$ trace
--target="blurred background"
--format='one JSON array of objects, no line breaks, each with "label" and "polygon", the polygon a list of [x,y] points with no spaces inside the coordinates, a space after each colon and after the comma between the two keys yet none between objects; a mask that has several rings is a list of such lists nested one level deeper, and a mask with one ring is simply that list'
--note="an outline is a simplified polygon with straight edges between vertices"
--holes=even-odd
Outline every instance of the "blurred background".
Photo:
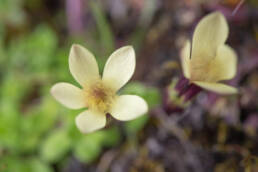
[{"label": "blurred background", "polygon": [[[258,172],[258,17],[258,0],[252,0],[97,0],[0,0],[0,172],[139,172]],[[134,46],[137,56],[137,67],[132,81],[120,93],[141,95],[148,103],[150,108],[149,113],[133,121],[127,122],[120,122],[116,121],[104,129],[91,134],[85,135],[79,132],[75,125],[74,118],[81,111],[69,110],[58,103],[51,97],[49,90],[53,84],[61,81],[68,82],[78,85],[71,76],[68,67],[68,56],[70,48],[73,43],[79,43],[91,50],[96,56],[102,70],[108,56],[117,48],[129,44]],[[182,76],[179,58],[180,50],[185,40],[191,38],[195,26],[202,17],[215,10],[221,11],[227,18],[230,28],[230,34],[227,43],[235,49],[238,55],[238,75],[228,83],[239,88],[240,94],[233,96],[220,96],[206,91],[202,92],[185,107],[184,112],[176,113],[169,113],[163,108],[164,90],[171,86],[171,81]]]}]

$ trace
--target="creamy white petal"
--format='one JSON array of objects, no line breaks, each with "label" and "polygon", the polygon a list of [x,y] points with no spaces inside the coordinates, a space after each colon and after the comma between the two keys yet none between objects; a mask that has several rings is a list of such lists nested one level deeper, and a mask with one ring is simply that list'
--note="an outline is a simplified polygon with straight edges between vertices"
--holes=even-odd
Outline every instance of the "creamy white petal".
[{"label": "creamy white petal", "polygon": [[78,115],[75,120],[76,124],[76,125],[81,132],[84,133],[89,133],[98,130],[102,128],[106,125],[106,115],[103,113],[98,112],[90,110],[86,110]]},{"label": "creamy white petal", "polygon": [[56,83],[51,89],[51,93],[54,98],[62,104],[67,107],[73,109],[79,109],[85,107],[86,105],[84,98],[84,94],[82,90],[77,87],[73,86],[72,84],[66,83]]},{"label": "creamy white petal", "polygon": [[192,48],[192,59],[195,60],[196,58],[200,58],[203,60],[211,59],[215,57],[217,50],[217,49],[220,45],[224,44],[227,38],[228,34],[229,31],[227,22],[224,16],[219,12],[214,12],[206,16],[200,21],[195,29],[193,37]]},{"label": "creamy white petal", "polygon": [[218,48],[218,49],[216,58],[213,61],[211,65],[212,70],[213,68],[211,75],[214,75],[215,79],[214,81],[227,80],[231,79],[236,75],[237,69],[237,56],[234,50],[230,47],[226,45],[223,45]]},{"label": "creamy white petal", "polygon": [[199,86],[205,89],[221,94],[234,94],[238,93],[237,89],[231,86],[229,86],[225,84],[219,83],[215,83],[203,82],[195,81],[197,82],[192,82]]},{"label": "creamy white petal", "polygon": [[186,42],[181,52],[181,63],[183,71],[183,73],[186,78],[190,78],[190,56],[191,44],[189,40],[187,41]]},{"label": "creamy white petal", "polygon": [[70,71],[73,76],[76,80],[81,86],[85,86],[89,81],[99,78],[99,72],[98,65],[94,56],[90,51],[83,47],[77,44],[74,44],[71,49],[70,51],[69,60],[69,65]]},{"label": "creamy white petal", "polygon": [[[237,58],[236,54],[233,49],[226,45],[221,45],[218,49],[216,57],[212,59],[212,60],[205,64],[200,61],[197,66],[197,64],[195,60],[194,64],[191,60],[191,73],[191,79],[192,81],[196,81],[211,82],[211,83],[216,82],[223,80],[225,80],[232,79],[236,74],[237,62]],[[202,66],[198,66],[198,65],[203,64]]]},{"label": "creamy white petal", "polygon": [[146,113],[148,109],[148,106],[145,100],[138,96],[132,95],[121,95],[123,96],[119,96],[117,100],[114,104],[110,112],[111,115],[115,118],[122,121],[125,121],[134,119]]},{"label": "creamy white petal", "polygon": [[113,88],[114,90],[118,90],[125,84],[126,84],[133,74],[135,69],[135,54],[134,50],[132,46],[126,46],[117,50],[113,53],[111,55],[107,61],[104,68],[103,75],[103,81],[110,84]]}]

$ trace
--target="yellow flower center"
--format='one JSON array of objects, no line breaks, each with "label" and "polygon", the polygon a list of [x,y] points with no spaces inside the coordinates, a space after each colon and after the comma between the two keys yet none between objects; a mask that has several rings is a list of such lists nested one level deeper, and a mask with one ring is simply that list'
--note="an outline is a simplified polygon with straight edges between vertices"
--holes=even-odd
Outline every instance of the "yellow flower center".
[{"label": "yellow flower center", "polygon": [[95,82],[94,82],[88,86],[87,85],[84,89],[85,93],[85,98],[86,104],[89,109],[104,113],[107,113],[111,107],[116,97],[115,91],[110,87],[109,87],[100,80]]}]

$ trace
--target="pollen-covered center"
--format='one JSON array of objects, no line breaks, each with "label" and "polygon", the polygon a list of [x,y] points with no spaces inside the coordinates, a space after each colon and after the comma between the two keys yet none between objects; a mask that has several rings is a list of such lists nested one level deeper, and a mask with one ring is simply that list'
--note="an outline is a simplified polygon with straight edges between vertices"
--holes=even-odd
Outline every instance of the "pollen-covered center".
[{"label": "pollen-covered center", "polygon": [[87,87],[84,88],[85,94],[86,95],[85,98],[86,104],[88,108],[99,112],[106,113],[108,112],[112,105],[116,96],[115,91],[106,85],[101,81],[97,81]]}]

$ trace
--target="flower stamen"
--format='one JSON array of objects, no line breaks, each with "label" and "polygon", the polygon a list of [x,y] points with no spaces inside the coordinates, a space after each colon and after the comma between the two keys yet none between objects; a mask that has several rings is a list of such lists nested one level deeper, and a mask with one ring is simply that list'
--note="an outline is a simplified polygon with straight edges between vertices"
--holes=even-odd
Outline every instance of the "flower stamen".
[{"label": "flower stamen", "polygon": [[115,91],[106,85],[104,85],[102,81],[98,80],[100,81],[95,82],[87,87],[84,88],[85,94],[85,99],[86,103],[89,108],[99,112],[102,112],[107,113],[108,111],[111,107],[112,103],[113,103],[116,96],[115,93]]}]

